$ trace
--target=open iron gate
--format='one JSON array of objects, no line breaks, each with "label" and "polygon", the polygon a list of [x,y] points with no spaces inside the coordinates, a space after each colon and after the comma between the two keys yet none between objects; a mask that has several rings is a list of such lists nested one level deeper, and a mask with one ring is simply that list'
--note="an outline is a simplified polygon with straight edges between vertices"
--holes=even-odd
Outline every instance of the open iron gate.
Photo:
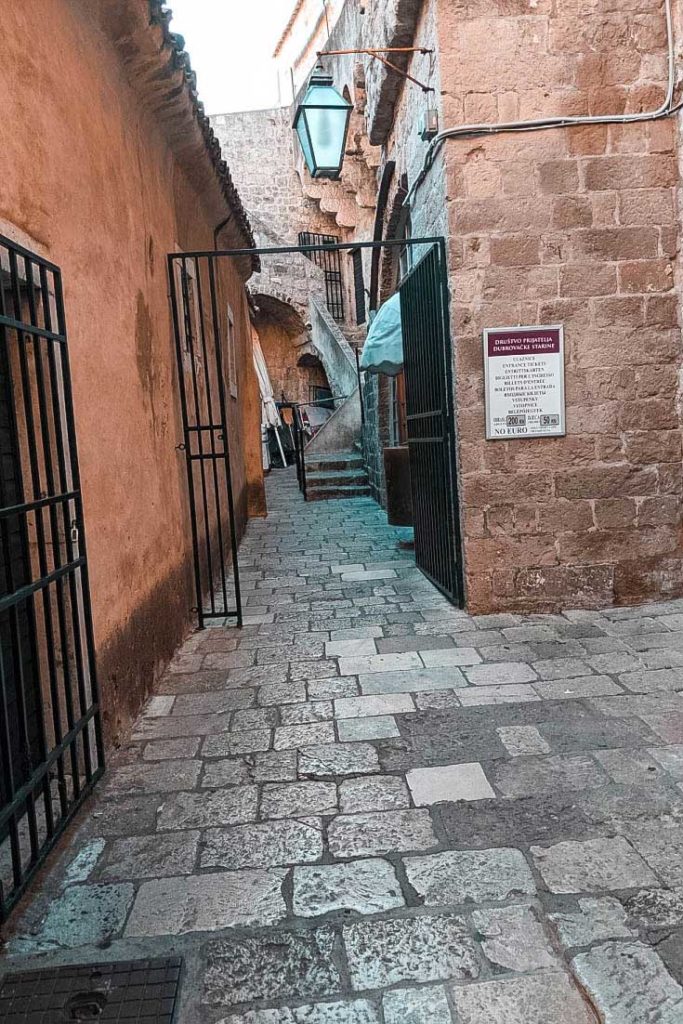
[{"label": "open iron gate", "polygon": [[0,920],[5,918],[104,769],[82,506],[70,380],[61,278],[59,268],[0,235]]},{"label": "open iron gate", "polygon": [[222,268],[226,260],[295,254],[338,258],[341,252],[359,253],[365,249],[428,249],[427,255],[410,272],[401,285],[401,303],[405,318],[406,382],[416,542],[416,563],[428,577],[452,602],[463,603],[454,430],[453,389],[445,243],[443,237],[387,239],[369,242],[329,242],[326,236],[300,236],[314,239],[300,245],[168,253],[169,284],[173,317],[184,440],[179,446],[186,459],[198,621],[201,629],[207,622],[234,619],[239,627],[243,620],[230,453],[231,435],[227,412],[227,396],[231,383],[230,357],[231,327]]},{"label": "open iron gate", "polygon": [[416,563],[429,579],[453,602],[460,603],[462,596],[461,566],[458,557],[460,546],[457,500],[457,483],[452,358],[449,325],[446,258],[443,245],[435,243],[400,283],[400,296],[403,337],[407,427],[412,489]]},{"label": "open iron gate", "polygon": [[213,259],[187,254],[169,254],[169,272],[184,439],[180,447],[185,454],[189,496],[198,620],[201,629],[207,622],[235,618],[238,626],[242,626],[242,608],[237,550],[237,536],[230,454],[230,426],[228,420],[228,391],[236,382],[231,375],[237,373],[231,355],[235,343],[232,313],[225,295],[220,270]]}]

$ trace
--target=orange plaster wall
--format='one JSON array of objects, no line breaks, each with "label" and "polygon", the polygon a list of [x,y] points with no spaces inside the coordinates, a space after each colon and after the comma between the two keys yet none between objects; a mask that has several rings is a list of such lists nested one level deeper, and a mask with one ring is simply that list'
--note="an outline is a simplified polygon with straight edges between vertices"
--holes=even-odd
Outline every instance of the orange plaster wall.
[{"label": "orange plaster wall", "polygon": [[[108,736],[118,734],[191,624],[191,555],[184,462],[174,446],[182,439],[165,255],[175,249],[212,248],[214,220],[186,179],[168,147],[123,76],[116,49],[87,16],[87,5],[66,0],[24,0],[4,6],[0,87],[4,105],[0,122],[0,231],[14,235],[57,263],[62,268],[89,552],[96,645]],[[241,530],[247,514],[247,484],[241,446],[258,442],[258,422],[241,425],[244,410],[256,410],[248,315],[244,287],[233,267],[228,285],[239,336],[240,399],[230,403],[238,516]]]}]

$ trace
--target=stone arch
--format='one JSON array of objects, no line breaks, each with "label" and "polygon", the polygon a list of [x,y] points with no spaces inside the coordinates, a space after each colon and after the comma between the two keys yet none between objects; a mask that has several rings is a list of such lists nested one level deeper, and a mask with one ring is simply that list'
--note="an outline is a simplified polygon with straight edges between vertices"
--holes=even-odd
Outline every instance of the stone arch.
[{"label": "stone arch", "polygon": [[[406,173],[401,175],[399,184],[394,195],[386,227],[385,238],[391,240],[400,238],[404,235],[410,219],[410,208],[404,204],[408,193],[408,178]],[[392,245],[383,251],[380,285],[380,304],[390,297],[396,289],[400,271],[400,248]]]},{"label": "stone arch", "polygon": [[253,292],[251,296],[252,320],[262,348],[276,400],[307,402],[311,400],[312,389],[323,388],[333,391],[331,369],[325,356],[311,341],[310,324],[304,317],[303,312],[293,304],[278,296],[264,292]]},{"label": "stone arch", "polygon": [[307,333],[306,323],[301,311],[290,302],[276,295],[259,292],[253,292],[251,298],[254,324],[258,332],[260,325],[269,324],[280,327],[289,338],[298,338]]}]

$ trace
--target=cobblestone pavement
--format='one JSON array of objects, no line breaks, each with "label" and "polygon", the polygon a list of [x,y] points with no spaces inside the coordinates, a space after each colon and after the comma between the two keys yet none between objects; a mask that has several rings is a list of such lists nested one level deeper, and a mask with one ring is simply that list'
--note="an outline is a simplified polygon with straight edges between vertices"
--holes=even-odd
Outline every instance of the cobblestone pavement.
[{"label": "cobblestone pavement", "polygon": [[66,851],[18,921],[3,967],[180,953],[187,959],[180,1024],[639,1024],[683,1023],[683,666],[683,601],[557,616],[470,616],[452,608],[418,572],[377,505],[366,499],[304,505],[288,472],[269,481],[271,515],[251,523],[241,551],[247,607],[245,630],[216,627],[194,635],[179,653]]}]

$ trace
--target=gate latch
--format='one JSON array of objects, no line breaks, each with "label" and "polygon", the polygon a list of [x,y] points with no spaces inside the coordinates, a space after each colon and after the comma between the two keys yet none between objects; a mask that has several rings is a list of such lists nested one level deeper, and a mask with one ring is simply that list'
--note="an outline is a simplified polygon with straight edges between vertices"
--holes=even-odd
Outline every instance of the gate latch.
[{"label": "gate latch", "polygon": [[71,527],[71,540],[74,545],[77,545],[79,540],[79,532],[77,520],[72,520]]}]

